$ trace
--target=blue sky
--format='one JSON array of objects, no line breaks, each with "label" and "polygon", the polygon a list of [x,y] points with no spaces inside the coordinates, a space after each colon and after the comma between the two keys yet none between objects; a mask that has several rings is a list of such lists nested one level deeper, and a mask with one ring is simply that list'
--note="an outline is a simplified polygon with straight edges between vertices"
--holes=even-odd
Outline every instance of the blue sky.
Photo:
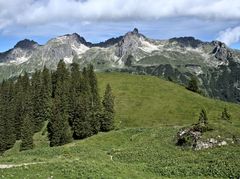
[{"label": "blue sky", "polygon": [[44,44],[51,38],[64,34],[76,32],[82,36],[88,41],[93,42],[103,41],[109,38],[122,35],[136,27],[142,33],[148,37],[156,39],[165,39],[182,36],[193,36],[204,41],[221,40],[231,47],[240,49],[240,5],[239,0],[168,0],[109,0],[15,0],[0,0],[0,52],[6,51],[14,46],[18,41],[26,38],[34,40],[40,44]]}]

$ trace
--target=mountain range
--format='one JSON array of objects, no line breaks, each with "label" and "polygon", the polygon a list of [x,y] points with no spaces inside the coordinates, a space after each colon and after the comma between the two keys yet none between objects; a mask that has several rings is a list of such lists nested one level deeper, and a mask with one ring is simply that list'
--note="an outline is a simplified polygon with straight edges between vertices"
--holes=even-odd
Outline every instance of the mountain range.
[{"label": "mountain range", "polygon": [[118,71],[139,74],[147,74],[162,77],[180,84],[186,85],[192,76],[197,76],[201,89],[207,96],[232,102],[240,102],[240,51],[235,49],[230,48],[220,41],[204,42],[193,37],[185,37],[173,38],[166,40],[156,40],[148,38],[142,34],[136,28],[122,36],[110,39],[100,43],[94,43],[88,42],[82,37],[76,33],[60,36],[49,40],[45,45],[41,45],[34,41],[26,39],[19,42],[11,49],[0,54],[0,80],[14,77],[25,71],[31,73],[37,69],[41,69],[45,66],[51,69],[55,69],[59,60],[63,59],[68,64],[75,62],[79,63],[82,68],[90,63],[94,65],[97,71]]}]

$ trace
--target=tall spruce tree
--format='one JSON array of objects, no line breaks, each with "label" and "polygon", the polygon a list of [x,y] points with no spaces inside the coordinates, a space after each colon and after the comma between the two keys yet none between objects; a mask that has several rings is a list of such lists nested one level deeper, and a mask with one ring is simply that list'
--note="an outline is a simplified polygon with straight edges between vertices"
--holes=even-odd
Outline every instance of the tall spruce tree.
[{"label": "tall spruce tree", "polygon": [[221,119],[223,120],[230,121],[231,119],[231,114],[229,113],[227,108],[225,107],[221,115]]},{"label": "tall spruce tree", "polygon": [[32,76],[31,83],[32,84],[31,88],[32,94],[31,92],[32,98],[33,116],[33,120],[34,132],[36,132],[40,131],[43,125],[44,118],[43,113],[44,115],[43,97],[41,91],[42,84],[41,77],[41,73],[40,71],[36,71]]},{"label": "tall spruce tree", "polygon": [[16,138],[18,141],[21,137],[21,127],[24,114],[23,115],[24,107],[24,91],[22,85],[22,77],[21,74],[18,78],[16,83],[14,87],[14,93],[15,99],[14,97],[15,109],[14,115],[15,121],[15,130]]},{"label": "tall spruce tree", "polygon": [[68,120],[69,120],[69,73],[63,60],[61,60],[58,64],[57,70],[55,76],[56,74],[56,84],[53,105],[53,112],[48,125],[49,138],[50,142],[50,146],[57,146],[65,144],[70,142],[72,138],[72,136]]},{"label": "tall spruce tree", "polygon": [[205,109],[202,109],[200,113],[199,119],[199,123],[201,124],[205,124],[204,125],[208,124],[208,120],[207,113]]},{"label": "tall spruce tree", "polygon": [[93,133],[91,122],[91,92],[89,82],[89,78],[88,73],[86,68],[84,68],[81,76],[80,79],[79,86],[80,84],[79,90],[79,94],[77,89],[77,93],[78,95],[75,101],[76,108],[75,113],[75,115],[72,122],[73,135],[74,139],[82,139],[91,136]]},{"label": "tall spruce tree", "polygon": [[199,93],[199,89],[198,82],[197,78],[194,76],[192,76],[188,84],[187,89],[193,92]]},{"label": "tall spruce tree", "polygon": [[8,117],[5,119],[5,127],[6,133],[5,131],[6,139],[7,139],[6,142],[7,146],[6,144],[7,149],[8,149],[12,148],[16,140],[15,129],[14,109],[15,107],[14,102],[14,98],[13,87],[14,85],[12,80],[8,80],[6,86],[6,99],[4,100],[5,102],[5,109],[6,115],[4,116]]},{"label": "tall spruce tree", "polygon": [[7,80],[9,81],[4,81],[1,86],[0,95],[0,134],[1,138],[0,139],[0,154],[2,153],[13,146],[16,140],[15,133],[14,114],[13,92],[13,84],[12,80]]},{"label": "tall spruce tree", "polygon": [[69,99],[70,97],[69,104],[69,121],[71,128],[72,126],[73,120],[75,119],[78,114],[79,111],[77,111],[77,102],[79,99],[81,91],[80,90],[81,74],[79,66],[77,63],[73,63],[71,66],[71,77],[70,82]]},{"label": "tall spruce tree", "polygon": [[97,134],[100,129],[101,112],[102,106],[101,108],[101,103],[99,94],[98,85],[96,74],[95,74],[93,65],[89,65],[88,70],[88,77],[90,88],[91,94],[90,98],[91,102],[90,109],[90,121],[92,128],[92,130],[93,134]]},{"label": "tall spruce tree", "polygon": [[42,113],[43,121],[46,121],[50,119],[51,115],[51,109],[52,101],[51,96],[52,92],[51,79],[51,75],[48,69],[47,69],[45,65],[41,75],[41,92],[40,92],[42,99],[43,115]]},{"label": "tall spruce tree", "polygon": [[6,144],[6,133],[5,135],[6,130],[6,126],[5,124],[7,115],[6,117],[5,99],[4,101],[5,95],[5,89],[4,89],[6,85],[6,83],[4,80],[1,85],[0,98],[0,137],[1,135],[0,140],[0,154],[1,154],[7,149]]},{"label": "tall spruce tree", "polygon": [[85,104],[88,104],[87,98],[83,95],[85,94],[81,94],[81,95],[78,99],[77,97],[76,106],[76,111],[75,116],[73,122],[73,127],[72,127],[74,132],[73,135],[74,139],[82,139],[90,136],[94,133],[92,133],[92,127],[89,118],[89,106]]},{"label": "tall spruce tree", "polygon": [[16,135],[17,139],[21,139],[21,132],[23,120],[26,116],[27,115],[28,115],[32,122],[33,120],[33,113],[32,102],[31,89],[29,77],[27,73],[25,71],[24,75],[19,77],[17,82],[15,86],[16,86],[15,91],[16,100],[15,103],[15,123]]},{"label": "tall spruce tree", "polygon": [[22,151],[24,150],[28,150],[33,148],[33,124],[31,119],[29,115],[27,114],[23,120],[21,131],[21,141],[22,141],[20,146],[20,150]]},{"label": "tall spruce tree", "polygon": [[105,132],[108,131],[112,130],[114,127],[114,113],[115,115],[114,106],[114,95],[113,97],[111,86],[108,84],[107,84],[103,100],[103,113],[101,123],[101,131]]}]

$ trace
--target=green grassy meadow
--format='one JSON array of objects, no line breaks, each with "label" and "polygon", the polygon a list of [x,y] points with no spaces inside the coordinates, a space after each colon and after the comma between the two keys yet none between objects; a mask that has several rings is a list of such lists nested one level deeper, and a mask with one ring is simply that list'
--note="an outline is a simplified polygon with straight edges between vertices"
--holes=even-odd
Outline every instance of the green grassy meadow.
[{"label": "green grassy meadow", "polygon": [[[47,134],[42,131],[35,134],[34,139],[35,148],[29,151],[19,152],[20,141],[17,142],[13,148],[6,152],[0,159],[0,164],[13,164],[34,163],[36,164],[15,167],[7,169],[0,169],[0,178],[69,178],[162,178],[235,178],[240,177],[240,145],[235,144],[199,151],[185,150],[175,145],[176,140],[175,137],[177,132],[180,128],[197,122],[200,110],[204,107],[208,113],[209,123],[215,129],[210,133],[205,133],[206,137],[219,135],[226,138],[234,136],[240,137],[240,105],[223,102],[207,98],[191,92],[187,90],[182,86],[155,77],[125,74],[123,73],[98,73],[100,93],[103,94],[106,84],[110,83],[114,93],[116,105],[116,115],[115,130],[107,133],[100,133],[87,139],[73,142],[64,146],[50,148],[48,145]],[[232,116],[231,123],[219,120],[224,107],[227,107]]]}]

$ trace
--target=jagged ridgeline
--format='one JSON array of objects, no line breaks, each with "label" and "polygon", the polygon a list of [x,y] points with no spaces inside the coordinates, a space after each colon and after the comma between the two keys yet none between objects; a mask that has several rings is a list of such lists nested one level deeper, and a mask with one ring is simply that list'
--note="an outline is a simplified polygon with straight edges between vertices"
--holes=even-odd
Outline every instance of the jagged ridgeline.
[{"label": "jagged ridgeline", "polygon": [[65,63],[70,64],[74,62],[78,63],[82,67],[90,63],[99,71],[123,71],[138,74],[148,74],[165,78],[178,83],[186,85],[193,76],[197,77],[201,89],[207,96],[233,102],[240,102],[240,85],[239,81],[240,71],[240,51],[229,48],[223,43],[218,41],[206,42],[190,37],[182,37],[165,40],[156,40],[148,38],[139,32],[137,28],[134,30],[116,38],[111,38],[103,42],[95,44],[87,41],[82,37],[75,33],[61,36],[51,39],[46,44],[41,45],[36,42],[26,39],[17,43],[13,48],[0,54],[0,80],[12,77],[17,76],[24,71],[30,73],[36,69],[41,69],[45,66],[52,70],[56,70],[59,60],[63,59]]},{"label": "jagged ridgeline", "polygon": [[51,71],[46,67],[42,70],[37,70],[30,75],[26,72],[20,75],[15,79],[4,80],[0,85],[0,154],[12,147],[17,140],[21,140],[20,150],[33,149],[33,134],[40,131],[45,127],[48,132],[50,146],[59,146],[70,142],[75,139],[82,139],[96,134],[100,131],[107,132],[114,128],[113,122],[114,118],[114,100],[111,88],[109,84],[106,86],[106,90],[102,102],[99,95],[98,84],[93,65],[90,65],[81,71],[78,63],[72,63],[69,70],[64,61],[60,60],[55,71]]}]

